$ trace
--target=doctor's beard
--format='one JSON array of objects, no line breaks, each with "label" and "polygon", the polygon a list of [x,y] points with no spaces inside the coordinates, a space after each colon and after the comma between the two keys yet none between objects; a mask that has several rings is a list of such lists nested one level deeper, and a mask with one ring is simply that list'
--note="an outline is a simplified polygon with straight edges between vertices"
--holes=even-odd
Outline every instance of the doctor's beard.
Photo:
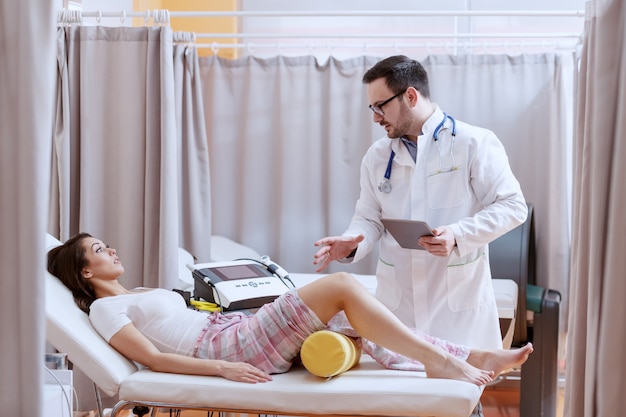
[{"label": "doctor's beard", "polygon": [[396,139],[407,135],[411,135],[410,129],[412,124],[412,114],[408,106],[403,103],[401,105],[400,112],[397,123],[388,123],[385,119],[379,124],[384,127],[387,132],[388,138],[392,139]]}]

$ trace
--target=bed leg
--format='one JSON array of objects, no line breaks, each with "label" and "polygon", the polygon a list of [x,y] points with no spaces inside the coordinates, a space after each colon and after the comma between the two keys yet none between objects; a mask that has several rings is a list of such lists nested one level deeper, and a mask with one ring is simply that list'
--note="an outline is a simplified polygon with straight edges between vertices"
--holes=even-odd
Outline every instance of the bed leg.
[{"label": "bed leg", "polygon": [[150,412],[150,410],[148,407],[142,406],[134,406],[132,410],[133,414],[139,417],[142,417]]},{"label": "bed leg", "polygon": [[96,384],[94,382],[93,387],[94,385],[94,390],[97,407],[98,411],[98,415],[99,417],[103,417],[103,410],[101,397],[100,392]]}]

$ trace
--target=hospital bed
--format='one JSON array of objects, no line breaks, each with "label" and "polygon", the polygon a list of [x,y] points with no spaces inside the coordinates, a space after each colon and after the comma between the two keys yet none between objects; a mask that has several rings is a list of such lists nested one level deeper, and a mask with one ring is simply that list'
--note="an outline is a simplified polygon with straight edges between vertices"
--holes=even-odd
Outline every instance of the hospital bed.
[{"label": "hospital bed", "polygon": [[[67,354],[70,362],[83,371],[94,384],[98,399],[101,391],[110,396],[117,396],[119,401],[111,411],[111,416],[117,416],[123,411],[140,405],[154,409],[186,409],[241,413],[302,416],[328,415],[349,416],[464,417],[470,416],[482,393],[482,388],[466,382],[426,378],[424,373],[384,369],[365,354],[356,367],[334,378],[325,379],[314,376],[300,366],[296,366],[286,374],[274,375],[271,382],[256,384],[238,383],[218,377],[194,376],[154,372],[136,365],[109,346],[92,327],[87,316],[74,303],[70,292],[54,277],[46,272],[45,282],[46,292],[47,340],[56,349]],[[494,286],[501,315],[514,321],[517,298],[517,287],[512,280],[501,280]],[[297,285],[302,285],[320,276],[316,274],[289,274]],[[373,277],[357,276],[368,287],[374,284]],[[48,248],[60,243],[48,235]]]}]

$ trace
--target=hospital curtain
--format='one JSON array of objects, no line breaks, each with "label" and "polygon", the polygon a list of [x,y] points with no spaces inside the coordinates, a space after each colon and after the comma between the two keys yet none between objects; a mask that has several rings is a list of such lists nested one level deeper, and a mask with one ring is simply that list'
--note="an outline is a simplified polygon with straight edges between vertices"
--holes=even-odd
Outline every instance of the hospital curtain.
[{"label": "hospital curtain", "polygon": [[173,288],[176,284],[178,236],[177,158],[172,43],[172,36],[170,27],[117,28],[97,26],[73,26],[58,28],[58,81],[54,144],[58,183],[58,204],[59,222],[50,224],[50,231],[62,241],[79,232],[88,232],[116,248],[125,267],[123,284],[128,287],[143,286]]},{"label": "hospital curtain", "polygon": [[51,128],[52,124],[54,85],[54,7],[50,1],[26,0],[20,2],[0,1],[0,232],[0,244],[0,338],[0,405],[2,415],[43,417],[45,413],[43,383],[45,375],[44,362],[45,331],[43,271],[46,265],[44,236],[46,231]]},{"label": "hospital curtain", "polygon": [[[200,58],[205,108],[205,118],[211,158],[213,227],[215,233],[245,244],[268,256],[292,272],[311,272],[315,241],[329,233],[341,233],[349,223],[359,191],[359,163],[368,147],[380,134],[370,119],[365,88],[361,82],[362,74],[377,60],[365,57],[342,61],[332,59],[321,65],[311,56],[293,58],[283,57],[264,59],[248,57],[236,61],[214,57]],[[370,272],[373,264],[364,262],[356,267]]]},{"label": "hospital curtain", "polygon": [[[199,263],[211,261],[210,237],[212,233],[211,218],[211,181],[208,145],[205,126],[203,100],[197,49],[186,43],[174,44],[173,53],[176,121],[177,144],[179,222],[179,245],[191,253]],[[175,38],[184,38],[181,33],[175,33]]]},{"label": "hospital curtain", "polygon": [[[373,122],[362,77],[366,70],[383,57],[364,57],[342,60],[331,58],[324,64],[309,56],[290,58],[281,56],[267,59],[248,57],[237,60],[227,60],[214,57],[200,58],[207,127],[213,176],[212,191],[213,231],[250,246],[280,263],[290,272],[313,272],[313,242],[324,236],[341,234],[349,224],[359,192],[359,168],[362,157],[372,142],[386,135],[384,130]],[[520,181],[527,200],[535,205],[539,285],[557,289],[566,297],[569,259],[573,89],[576,69],[573,52],[514,56],[492,55],[430,56],[422,62],[430,74],[432,99],[455,118],[494,130],[505,145],[514,172]],[[354,265],[333,264],[327,271],[346,270],[358,273],[373,273],[376,259],[376,254]]]},{"label": "hospital curtain", "polygon": [[[52,159],[49,232],[63,241],[78,232],[89,232],[117,249],[126,270],[121,282],[128,287],[141,286],[171,288],[178,287],[177,249],[180,245],[192,253],[201,261],[207,261],[210,253],[211,218],[210,179],[207,144],[196,48],[185,43],[174,44],[170,27],[105,27],[72,26],[57,29],[57,88]],[[75,372],[75,381],[81,405],[93,404],[93,396],[84,374]],[[106,404],[113,405],[116,399],[103,398]]]},{"label": "hospital curtain", "polygon": [[580,81],[578,85],[575,154],[575,190],[574,197],[571,304],[568,343],[568,357],[565,399],[565,416],[606,417],[621,414],[626,407],[624,384],[626,372],[622,352],[626,339],[626,329],[624,325],[626,285],[625,277],[626,265],[626,223],[623,218],[626,205],[626,189],[623,184],[626,173],[623,161],[626,156],[626,48],[626,5],[621,0],[608,1],[593,1],[587,3]]}]

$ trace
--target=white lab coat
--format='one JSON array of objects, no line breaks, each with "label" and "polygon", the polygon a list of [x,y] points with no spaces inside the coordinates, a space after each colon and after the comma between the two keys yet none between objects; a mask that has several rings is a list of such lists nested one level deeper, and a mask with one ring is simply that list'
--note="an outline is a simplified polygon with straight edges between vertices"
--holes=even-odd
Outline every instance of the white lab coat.
[{"label": "white lab coat", "polygon": [[[383,138],[374,143],[363,158],[361,168],[361,192],[351,224],[344,234],[352,236],[363,234],[366,238],[360,243],[353,262],[361,260],[380,239],[376,296],[407,325],[444,339],[482,349],[501,348],[501,338],[488,258],[488,243],[522,223],[527,217],[527,206],[519,184],[512,172],[503,146],[493,132],[456,121],[456,137],[453,148],[454,159],[450,154],[452,121],[448,120],[438,134],[439,150],[433,136],[434,129],[444,118],[443,112],[438,108],[426,122],[419,137],[416,164],[400,139]],[[431,255],[426,251],[401,248],[380,222],[381,217],[425,220],[432,228],[447,225],[453,229],[458,245],[448,258]],[[390,179],[392,189],[390,193],[379,192],[378,186],[383,179],[392,148],[396,152]],[[458,169],[441,173],[454,165]]]}]

